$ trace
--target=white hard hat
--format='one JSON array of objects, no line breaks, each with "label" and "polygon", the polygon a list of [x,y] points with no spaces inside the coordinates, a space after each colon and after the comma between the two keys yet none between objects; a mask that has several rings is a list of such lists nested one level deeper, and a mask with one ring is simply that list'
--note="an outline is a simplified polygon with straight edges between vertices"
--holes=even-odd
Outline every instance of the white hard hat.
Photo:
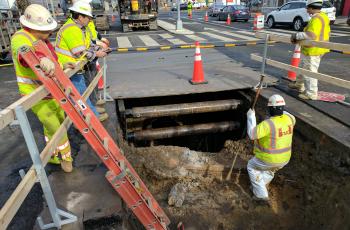
[{"label": "white hard hat", "polygon": [[41,5],[37,4],[31,4],[25,9],[24,13],[25,14],[20,17],[20,22],[23,26],[34,30],[43,31],[51,31],[57,28],[57,23],[50,13],[46,8]]},{"label": "white hard hat", "polygon": [[313,5],[314,6],[318,6],[322,7],[323,1],[324,0],[307,0],[306,6]]},{"label": "white hard hat", "polygon": [[93,17],[92,13],[92,9],[90,5],[87,1],[83,0],[82,0],[75,2],[72,7],[69,8],[69,10],[74,12],[78,13],[91,17]]},{"label": "white hard hat", "polygon": [[283,106],[285,105],[285,101],[283,97],[277,94],[273,95],[269,98],[268,105],[269,106]]}]

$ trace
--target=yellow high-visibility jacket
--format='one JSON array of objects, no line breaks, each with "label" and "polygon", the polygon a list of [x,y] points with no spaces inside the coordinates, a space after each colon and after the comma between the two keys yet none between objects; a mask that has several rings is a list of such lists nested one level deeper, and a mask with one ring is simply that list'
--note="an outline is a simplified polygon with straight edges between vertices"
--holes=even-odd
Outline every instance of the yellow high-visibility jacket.
[{"label": "yellow high-visibility jacket", "polygon": [[[92,41],[96,41],[98,37],[98,31],[97,33],[95,25],[93,21],[94,20],[90,20],[90,21],[87,27],[87,31],[89,32],[89,35]],[[86,34],[88,34],[87,32]]]},{"label": "yellow high-visibility jacket", "polygon": [[86,58],[81,57],[82,52],[89,48],[91,39],[89,33],[85,33],[80,25],[79,25],[70,17],[66,22],[61,28],[57,34],[55,46],[55,50],[57,54],[60,63],[63,65],[68,62],[77,62]]},{"label": "yellow high-visibility jacket", "polygon": [[[323,12],[320,12],[320,13],[313,15],[311,19],[308,23],[306,27],[305,26],[304,31],[312,40],[317,41],[329,41],[330,33],[329,17]],[[319,56],[329,52],[329,49],[314,47],[312,47],[302,46],[301,51],[304,55],[311,56]]]},{"label": "yellow high-visibility jacket", "polygon": [[295,123],[295,119],[293,115],[289,114],[284,114],[280,116],[275,116],[263,121],[254,128],[252,132],[252,140],[255,140],[254,147],[254,153],[257,158],[264,162],[274,164],[279,164],[286,163],[290,160],[291,154],[291,148],[292,142],[293,130]]},{"label": "yellow high-visibility jacket", "polygon": [[13,61],[16,73],[17,81],[19,89],[19,91],[21,95],[25,95],[29,94],[33,91],[38,87],[40,86],[40,81],[34,73],[31,68],[27,67],[24,66],[20,63],[18,54],[19,48],[25,45],[30,46],[28,47],[33,47],[33,43],[38,40],[31,34],[27,31],[22,29],[18,31],[12,36],[11,43],[11,48]]}]

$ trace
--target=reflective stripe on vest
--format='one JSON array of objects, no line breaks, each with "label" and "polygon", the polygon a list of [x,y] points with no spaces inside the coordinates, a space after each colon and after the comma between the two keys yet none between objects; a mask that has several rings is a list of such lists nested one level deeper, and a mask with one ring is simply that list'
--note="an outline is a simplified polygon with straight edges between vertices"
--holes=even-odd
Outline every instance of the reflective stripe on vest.
[{"label": "reflective stripe on vest", "polygon": [[254,145],[254,153],[257,158],[262,161],[268,163],[277,164],[284,163],[288,162],[291,156],[291,152],[292,138],[294,122],[291,115],[282,114],[284,115],[273,117],[264,121],[256,127],[254,128],[253,133],[254,139],[256,139]]},{"label": "reflective stripe on vest", "polygon": [[[322,12],[321,13],[314,15],[307,26],[305,27],[304,31],[312,40],[317,41],[329,41],[329,32],[330,34],[329,24],[327,25],[325,20],[328,20],[324,18],[328,16]],[[330,51],[329,50],[329,49],[322,48],[309,46],[303,46],[301,51],[304,55],[313,56],[317,56],[322,55]],[[316,34],[312,31],[309,31],[310,28],[315,26],[314,23],[316,23],[316,20],[319,20],[321,24],[321,27],[318,34]]]},{"label": "reflective stripe on vest", "polygon": [[29,84],[36,85],[40,85],[40,81],[35,80],[28,78],[17,76],[17,82],[20,83]]},{"label": "reflective stripe on vest", "polygon": [[[255,147],[259,149],[261,151],[270,154],[279,154],[284,153],[291,150],[291,146],[279,149],[276,149],[276,139],[277,141],[276,129],[275,125],[272,120],[268,119],[269,120],[266,120],[269,125],[271,134],[270,135],[270,144],[268,149],[262,146],[259,141],[256,142]],[[293,125],[293,120],[292,123]],[[289,115],[288,117],[290,117]]]}]

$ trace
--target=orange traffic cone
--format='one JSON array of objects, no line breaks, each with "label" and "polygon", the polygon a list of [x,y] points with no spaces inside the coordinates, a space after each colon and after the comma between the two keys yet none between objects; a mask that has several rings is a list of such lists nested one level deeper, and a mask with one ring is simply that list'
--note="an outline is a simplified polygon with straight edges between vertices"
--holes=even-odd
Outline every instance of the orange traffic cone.
[{"label": "orange traffic cone", "polygon": [[230,25],[231,23],[231,18],[229,13],[227,17],[226,25]]},{"label": "orange traffic cone", "polygon": [[195,42],[195,48],[194,65],[193,76],[191,81],[190,79],[190,83],[195,85],[198,84],[205,84],[209,83],[204,79],[204,74],[202,62],[200,50],[200,45],[198,41]]},{"label": "orange traffic cone", "polygon": [[[102,75],[98,82],[98,89],[100,90],[104,88],[104,84],[103,75]],[[101,67],[98,61],[96,63],[96,67],[98,73],[101,69]]]},{"label": "orange traffic cone", "polygon": [[205,22],[208,22],[208,12],[206,11],[204,19]]},{"label": "orange traffic cone", "polygon": [[[296,44],[293,56],[291,60],[291,65],[295,67],[299,67],[300,61],[301,50],[301,46],[298,44]],[[296,73],[292,71],[288,71],[288,79],[294,81],[296,80]]]},{"label": "orange traffic cone", "polygon": [[192,19],[192,12],[188,15],[189,19]]}]

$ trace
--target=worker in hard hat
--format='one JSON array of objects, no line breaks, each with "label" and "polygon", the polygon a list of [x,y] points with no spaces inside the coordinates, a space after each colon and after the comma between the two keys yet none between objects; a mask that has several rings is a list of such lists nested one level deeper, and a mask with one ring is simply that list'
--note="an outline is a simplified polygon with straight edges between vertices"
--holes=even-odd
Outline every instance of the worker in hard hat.
[{"label": "worker in hard hat", "polygon": [[[330,22],[328,17],[325,13],[321,11],[323,2],[322,0],[308,0],[306,4],[308,14],[312,17],[311,18],[303,32],[299,32],[291,35],[291,42],[296,43],[299,41],[305,40],[324,41],[329,41],[330,33]],[[291,88],[296,89],[300,91],[299,97],[306,100],[317,100],[318,96],[318,80],[307,76],[303,74],[299,74],[296,79],[296,83],[290,83],[289,86]],[[315,47],[305,46],[301,46],[301,54],[302,68],[309,70],[313,72],[317,72],[320,64],[321,59],[323,55],[329,52],[329,49]]]},{"label": "worker in hard hat", "polygon": [[[55,50],[59,59],[60,63],[74,62],[75,63],[82,60],[86,60],[90,61],[100,57],[104,57],[108,54],[104,50],[91,46],[91,40],[89,34],[90,33],[86,33],[86,28],[88,24],[92,18],[92,10],[90,4],[84,1],[78,1],[73,4],[69,9],[71,13],[71,16],[61,28],[57,34]],[[85,81],[85,71],[81,70],[75,74],[70,78],[72,82],[78,90],[80,94],[83,94],[87,89]],[[98,118],[102,121],[106,120],[109,116],[105,113],[100,115],[97,111],[95,107],[91,102],[90,99],[85,100],[89,106]]]},{"label": "worker in hard hat", "polygon": [[[20,95],[28,95],[42,84],[36,75],[19,54],[19,50],[24,46],[33,47],[33,43],[39,40],[44,41],[54,57],[57,58],[53,47],[48,40],[49,36],[57,27],[57,23],[46,8],[37,4],[31,4],[25,9],[24,14],[20,18],[20,22],[23,28],[15,33],[12,37],[11,44],[12,56],[16,74]],[[61,108],[56,100],[51,97],[46,97],[46,98],[38,102],[31,108],[42,124],[44,129],[45,140],[48,142],[59,128],[65,117],[64,112]],[[70,172],[73,170],[70,144],[66,133],[65,132],[58,144],[57,148],[48,163],[59,164],[65,172]],[[40,59],[40,67],[48,76],[52,76],[55,69],[55,64],[50,58],[46,57],[41,53],[37,53],[37,55]],[[62,66],[65,68],[73,67],[70,62]]]},{"label": "worker in hard hat", "polygon": [[247,112],[247,133],[250,139],[254,141],[254,157],[248,161],[247,168],[252,187],[254,198],[261,200],[269,200],[269,197],[267,187],[274,177],[275,172],[287,165],[291,157],[291,153],[293,130],[296,121],[294,116],[284,111],[285,102],[282,96],[276,94],[270,97],[268,103],[269,118],[256,125],[255,111],[251,109]]},{"label": "worker in hard hat", "polygon": [[[94,23],[91,19],[86,29],[86,39],[90,39],[91,41],[90,46],[95,46],[97,50],[99,46],[102,50],[109,51],[110,51],[110,47],[109,49],[110,44],[109,40],[107,38],[103,38],[99,32],[97,31]],[[86,82],[89,83],[93,80],[98,71],[96,66],[99,65],[98,62],[97,58],[96,58],[90,62],[86,67],[88,69],[88,73],[85,76]],[[96,110],[101,114],[106,112],[105,108],[102,107],[105,105],[105,101],[101,99],[98,100],[98,90],[96,87],[91,95],[90,99],[96,106]],[[87,4],[91,4],[92,0],[80,0],[78,1],[83,1],[89,3]],[[102,116],[109,118],[107,113]]]},{"label": "worker in hard hat", "polygon": [[193,15],[192,14],[192,9],[193,7],[192,2],[193,1],[189,0],[187,4],[188,17],[189,16]]}]

